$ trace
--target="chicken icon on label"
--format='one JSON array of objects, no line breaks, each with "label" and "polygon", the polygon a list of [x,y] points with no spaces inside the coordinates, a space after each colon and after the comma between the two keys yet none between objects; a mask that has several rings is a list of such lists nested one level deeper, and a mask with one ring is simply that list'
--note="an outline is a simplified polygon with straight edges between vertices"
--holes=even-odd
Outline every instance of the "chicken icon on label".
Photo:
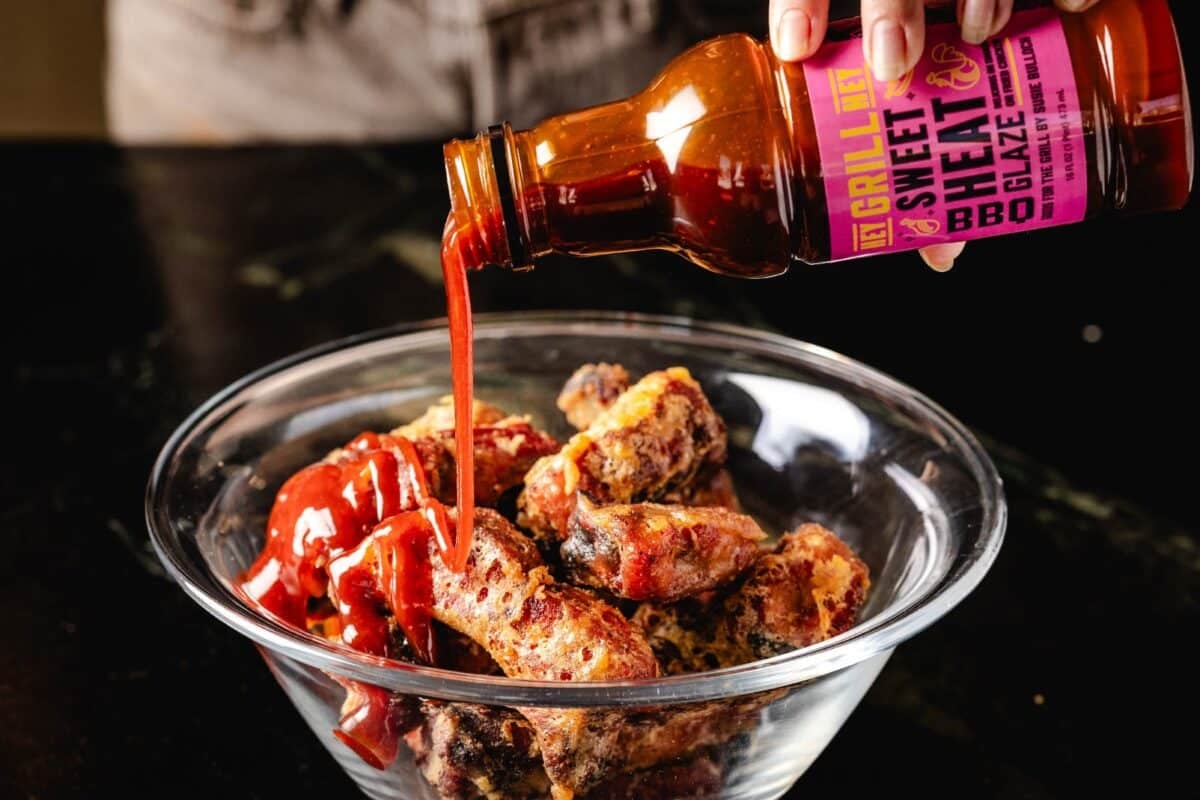
[{"label": "chicken icon on label", "polygon": [[900,221],[900,225],[906,228],[915,236],[932,236],[940,233],[942,227],[940,221],[930,218],[918,219],[908,218],[904,218]]},{"label": "chicken icon on label", "polygon": [[945,65],[939,69],[931,70],[926,76],[926,81],[929,85],[961,91],[969,90],[977,85],[981,78],[981,69],[978,63],[952,44],[943,42],[937,44],[930,53],[930,58],[936,65]]}]

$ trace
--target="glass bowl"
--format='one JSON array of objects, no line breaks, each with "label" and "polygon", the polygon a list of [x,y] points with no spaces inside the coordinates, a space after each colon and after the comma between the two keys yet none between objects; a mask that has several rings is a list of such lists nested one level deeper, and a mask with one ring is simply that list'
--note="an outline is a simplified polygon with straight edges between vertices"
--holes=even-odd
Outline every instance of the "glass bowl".
[{"label": "glass bowl", "polygon": [[[477,396],[532,419],[564,440],[571,433],[554,404],[557,391],[576,366],[589,361],[622,362],[634,375],[678,364],[691,370],[729,426],[730,465],[744,505],[774,535],[811,520],[832,528],[868,562],[873,580],[868,602],[855,628],[817,645],[730,669],[652,680],[594,683],[540,682],[466,674],[393,662],[347,650],[254,611],[231,588],[259,550],[274,493],[287,476],[365,430],[385,430],[407,421],[450,390],[448,338],[443,320],[373,333],[299,354],[250,375],[216,395],[181,425],[162,451],[149,482],[145,507],[152,540],[166,568],[184,590],[209,612],[254,643],[303,718],[362,791],[374,799],[548,797],[514,709],[580,709],[605,723],[638,771],[613,775],[585,797],[763,799],[782,796],[820,754],[862,698],[895,648],[952,609],[979,583],[998,553],[1007,517],[1001,483],[988,456],[965,427],[919,393],[863,365],[817,346],[737,327],[671,318],[605,313],[527,313],[478,316],[475,343]],[[422,698],[443,729],[411,739],[422,758],[406,748],[387,770],[373,769],[333,735],[351,680]],[[422,774],[422,764],[440,784],[436,790]]]}]

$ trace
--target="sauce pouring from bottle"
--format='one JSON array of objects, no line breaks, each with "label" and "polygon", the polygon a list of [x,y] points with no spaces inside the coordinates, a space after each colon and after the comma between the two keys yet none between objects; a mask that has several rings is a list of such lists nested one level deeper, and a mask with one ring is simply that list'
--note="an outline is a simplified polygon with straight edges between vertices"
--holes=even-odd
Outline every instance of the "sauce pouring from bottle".
[{"label": "sauce pouring from bottle", "polygon": [[1019,0],[1007,29],[981,46],[966,44],[951,17],[932,17],[926,53],[917,67],[896,81],[876,82],[862,61],[860,33],[851,22],[833,31],[817,56],[801,64],[780,62],[768,46],[744,35],[727,35],[700,44],[674,59],[644,91],[626,99],[545,119],[527,131],[496,124],[473,139],[452,140],[443,147],[451,206],[442,252],[451,331],[457,437],[459,526],[453,564],[461,570],[469,549],[473,507],[470,434],[472,387],[470,306],[464,273],[490,264],[520,271],[550,252],[581,256],[654,249],[670,250],[711,271],[741,277],[777,276],[796,262],[819,263],[1040,228],[1104,215],[1178,209],[1189,197],[1194,167],[1190,107],[1174,21],[1166,0],[1107,0],[1081,14],[1060,13],[1045,0]]},{"label": "sauce pouring from bottle", "polygon": [[441,256],[446,295],[451,354],[455,426],[456,500],[458,515],[456,534],[447,564],[451,570],[458,572],[465,568],[473,534],[474,518],[473,378],[473,323],[467,273],[468,266],[479,267],[467,263],[461,237],[452,217],[446,221]]}]

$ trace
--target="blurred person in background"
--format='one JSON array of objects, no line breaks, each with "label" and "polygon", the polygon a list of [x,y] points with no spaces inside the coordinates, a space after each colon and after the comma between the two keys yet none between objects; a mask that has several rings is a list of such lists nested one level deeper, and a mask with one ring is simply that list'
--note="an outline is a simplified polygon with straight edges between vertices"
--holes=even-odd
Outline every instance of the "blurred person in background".
[{"label": "blurred person in background", "polygon": [[[238,142],[439,138],[506,119],[521,127],[558,112],[624,96],[639,90],[673,54],[701,38],[732,30],[769,31],[776,52],[786,60],[800,60],[815,52],[826,32],[832,0],[772,0],[768,3],[731,0],[109,0],[108,106],[112,133],[120,142]],[[924,0],[861,0],[861,5],[833,0],[835,14],[862,13],[865,51],[879,81],[897,77],[914,65],[924,46],[924,5]],[[1015,0],[958,0],[957,11],[965,40],[977,43],[1004,27]],[[1079,11],[1097,0],[1055,0],[1061,7]]]},{"label": "blurred person in background", "polygon": [[122,142],[211,142],[441,139],[504,119],[524,126],[552,113],[630,94],[640,89],[673,54],[705,36],[765,21],[765,7],[724,0],[109,0],[108,108],[113,135]]}]

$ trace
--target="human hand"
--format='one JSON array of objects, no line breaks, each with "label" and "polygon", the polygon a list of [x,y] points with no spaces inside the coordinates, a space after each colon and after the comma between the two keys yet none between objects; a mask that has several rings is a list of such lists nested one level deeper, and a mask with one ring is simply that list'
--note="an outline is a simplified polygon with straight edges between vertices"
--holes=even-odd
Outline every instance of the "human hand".
[{"label": "human hand", "polygon": [[[861,0],[861,11],[864,53],[875,77],[880,81],[895,80],[913,68],[919,59],[925,45],[925,25],[924,6],[947,5],[949,0]],[[777,56],[784,61],[798,61],[811,56],[822,43],[828,28],[830,0],[770,0],[769,24],[772,46]],[[1014,0],[957,0],[957,16],[964,40],[977,45],[1006,26],[1013,11]],[[919,252],[928,265],[939,272],[949,270],[965,247],[964,243],[947,243],[923,248]],[[1084,11],[1100,0],[1055,0],[1056,6],[1067,11]]]}]

